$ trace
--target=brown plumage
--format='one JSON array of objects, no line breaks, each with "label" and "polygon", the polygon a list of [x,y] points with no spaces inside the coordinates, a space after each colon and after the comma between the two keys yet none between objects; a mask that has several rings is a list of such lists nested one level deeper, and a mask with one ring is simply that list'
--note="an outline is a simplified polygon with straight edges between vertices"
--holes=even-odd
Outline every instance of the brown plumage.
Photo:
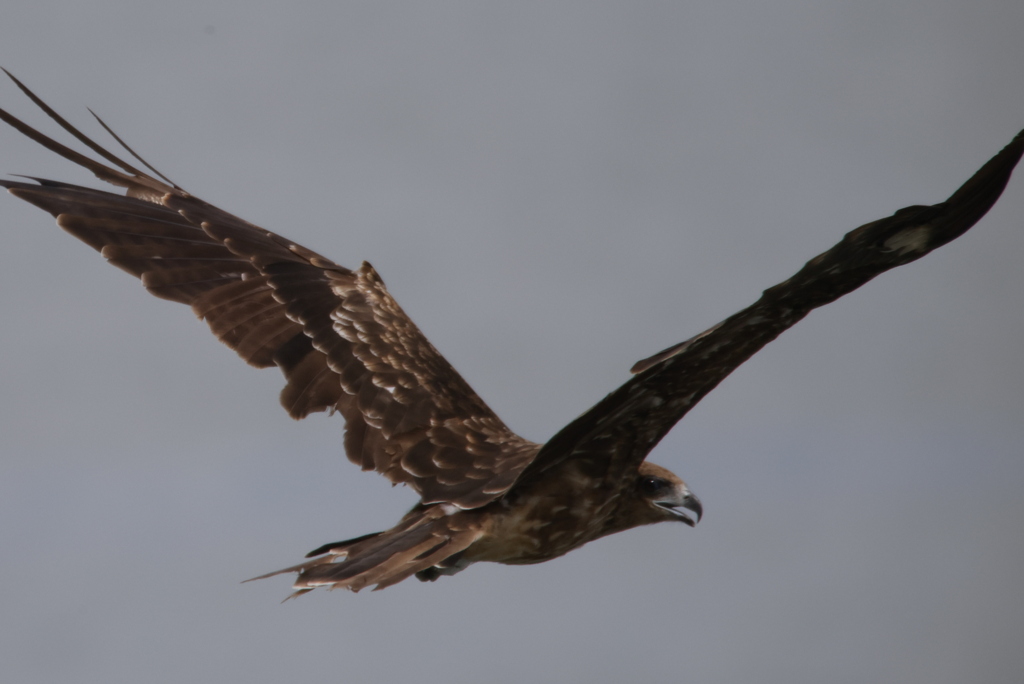
[{"label": "brown plumage", "polygon": [[942,204],[909,207],[848,233],[835,247],[811,260],[795,276],[768,290],[755,303],[701,334],[634,365],[634,377],[541,445],[515,435],[434,348],[391,297],[379,276],[367,262],[354,271],[199,200],[160,174],[125,146],[145,171],[113,155],[79,132],[14,78],[14,82],[35,104],[106,163],[75,152],[0,110],[0,118],[46,148],[92,171],[100,179],[127,189],[127,196],[48,180],[0,182],[12,194],[53,214],[61,227],[137,278],[156,296],[190,305],[218,338],[254,367],[278,366],[287,380],[280,401],[294,419],[319,411],[340,412],[346,423],[344,449],[352,462],[414,489],[422,500],[391,530],[326,545],[308,554],[313,559],[280,572],[297,572],[296,589],[386,587],[414,574],[428,581],[481,561],[522,564],[547,561],[599,537],[641,525],[671,520],[692,525],[701,518],[701,503],[675,474],[643,460],[660,439],[704,396],[745,360],[811,311],[850,292],[882,272],[917,259],[969,230],[998,199],[1024,149],[1024,131]]}]

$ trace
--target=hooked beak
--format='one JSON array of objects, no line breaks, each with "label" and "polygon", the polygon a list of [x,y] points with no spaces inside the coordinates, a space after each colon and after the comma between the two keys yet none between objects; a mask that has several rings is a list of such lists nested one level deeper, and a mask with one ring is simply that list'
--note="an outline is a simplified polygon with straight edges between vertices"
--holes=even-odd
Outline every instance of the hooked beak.
[{"label": "hooked beak", "polygon": [[[682,496],[654,502],[658,507],[671,513],[677,519],[681,522],[693,527],[700,521],[703,511],[702,505],[699,499],[687,489]],[[679,509],[686,509],[695,514],[695,519],[688,516]]]}]

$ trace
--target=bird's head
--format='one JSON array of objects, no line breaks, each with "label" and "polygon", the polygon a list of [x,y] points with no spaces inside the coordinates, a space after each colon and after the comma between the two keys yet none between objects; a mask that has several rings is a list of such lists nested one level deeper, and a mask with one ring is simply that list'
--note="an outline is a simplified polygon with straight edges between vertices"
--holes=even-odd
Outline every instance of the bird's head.
[{"label": "bird's head", "polygon": [[[665,468],[648,462],[643,462],[638,470],[631,509],[632,526],[665,521],[680,521],[692,527],[699,521],[702,515],[702,506],[700,501],[689,489],[683,480]],[[694,516],[688,515],[683,511],[690,511]]]}]

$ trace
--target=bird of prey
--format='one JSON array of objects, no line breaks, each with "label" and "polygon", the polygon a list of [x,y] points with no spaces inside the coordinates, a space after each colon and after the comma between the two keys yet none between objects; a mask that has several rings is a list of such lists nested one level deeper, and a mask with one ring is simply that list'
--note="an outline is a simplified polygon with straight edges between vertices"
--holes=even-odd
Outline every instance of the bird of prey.
[{"label": "bird of prey", "polygon": [[295,420],[319,411],[339,412],[346,423],[344,450],[352,462],[416,490],[421,500],[391,529],[321,546],[308,554],[308,561],[262,577],[294,571],[296,595],[317,588],[384,588],[413,575],[424,581],[455,573],[478,561],[528,565],[553,559],[598,538],[641,525],[674,520],[692,526],[701,519],[702,504],[678,476],[644,458],[689,410],[745,360],[812,311],[854,290],[884,271],[916,260],[968,231],[999,198],[1024,150],[1024,130],[943,203],[910,207],[855,229],[784,282],[765,290],[756,302],[700,334],[634,364],[631,379],[540,445],[514,434],[436,350],[394,300],[370,263],[353,270],[200,200],[159,173],[99,121],[133,160],[120,159],[87,137],[11,76],[28,98],[101,160],[76,152],[0,109],[0,118],[36,142],[127,192],[123,195],[46,179],[0,180],[10,193],[53,214],[59,226],[135,277],[155,296],[188,304],[220,340],[255,368],[278,366],[286,380],[280,402]]}]

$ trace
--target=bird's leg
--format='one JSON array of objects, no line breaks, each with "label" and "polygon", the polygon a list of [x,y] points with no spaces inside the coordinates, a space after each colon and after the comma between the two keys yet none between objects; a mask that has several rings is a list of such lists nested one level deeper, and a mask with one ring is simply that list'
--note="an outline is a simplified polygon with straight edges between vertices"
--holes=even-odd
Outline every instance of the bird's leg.
[{"label": "bird's leg", "polygon": [[437,564],[416,573],[415,576],[421,581],[436,581],[441,575],[454,575],[468,567],[472,563],[463,559],[463,553],[459,552],[450,556]]}]

